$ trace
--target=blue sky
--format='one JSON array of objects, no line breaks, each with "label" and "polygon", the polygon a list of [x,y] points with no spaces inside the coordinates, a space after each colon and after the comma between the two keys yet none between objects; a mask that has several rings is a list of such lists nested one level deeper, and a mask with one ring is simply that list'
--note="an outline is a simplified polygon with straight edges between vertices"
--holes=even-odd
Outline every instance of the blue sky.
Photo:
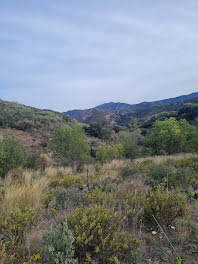
[{"label": "blue sky", "polygon": [[62,111],[77,108],[89,108],[102,103],[112,101],[117,102],[136,103],[144,101],[151,101],[190,93],[198,90],[198,0],[74,0],[0,0],[0,98],[5,100],[14,101],[41,108],[47,108]]}]

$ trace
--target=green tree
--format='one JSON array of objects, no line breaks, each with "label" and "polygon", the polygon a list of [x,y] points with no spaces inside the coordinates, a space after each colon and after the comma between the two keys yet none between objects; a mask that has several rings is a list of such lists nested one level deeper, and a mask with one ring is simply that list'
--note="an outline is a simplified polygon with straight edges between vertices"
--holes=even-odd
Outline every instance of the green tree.
[{"label": "green tree", "polygon": [[123,145],[124,149],[124,154],[126,158],[133,159],[137,156],[137,140],[134,134],[130,132],[125,131],[121,131],[120,134],[120,143]]},{"label": "green tree", "polygon": [[189,151],[191,152],[198,151],[198,133],[196,128],[188,123],[184,118],[179,121],[172,117],[169,118],[164,121],[156,121],[154,124],[153,128],[150,133],[146,136],[145,141],[145,145],[151,148],[154,154],[166,153],[169,154]]},{"label": "green tree", "polygon": [[187,119],[180,119],[178,123],[181,130],[184,135],[185,139],[183,146],[183,151],[188,152],[198,152],[198,132],[196,127],[192,125],[189,124],[186,120]]},{"label": "green tree", "polygon": [[13,135],[9,135],[0,141],[0,176],[4,177],[9,171],[17,168],[20,166],[26,165],[25,164],[25,160],[26,162],[25,155],[25,151],[23,146],[19,139],[18,139]]},{"label": "green tree", "polygon": [[109,162],[114,159],[120,159],[124,157],[124,148],[122,144],[114,144],[110,145],[103,143],[103,145],[99,147],[99,148],[96,152],[96,160],[102,163],[106,163]]},{"label": "green tree", "polygon": [[98,119],[96,122],[92,122],[88,127],[85,127],[85,129],[86,133],[90,136],[93,136],[103,140],[108,141],[112,139],[113,133],[113,128],[107,121],[102,119]]},{"label": "green tree", "polygon": [[58,129],[53,138],[50,145],[51,149],[55,151],[55,155],[59,158],[65,162],[73,164],[76,163],[80,165],[87,161],[88,158],[90,153],[90,149],[89,145],[86,141],[86,137],[84,131],[80,125],[76,125],[72,128],[68,126],[64,126],[59,129]]},{"label": "green tree", "polygon": [[67,220],[62,223],[57,225],[55,229],[51,226],[47,232],[43,235],[43,238],[46,243],[44,250],[50,263],[55,264],[77,264],[78,262],[74,257],[74,248],[73,244],[74,242],[74,238],[72,232],[68,229]]}]

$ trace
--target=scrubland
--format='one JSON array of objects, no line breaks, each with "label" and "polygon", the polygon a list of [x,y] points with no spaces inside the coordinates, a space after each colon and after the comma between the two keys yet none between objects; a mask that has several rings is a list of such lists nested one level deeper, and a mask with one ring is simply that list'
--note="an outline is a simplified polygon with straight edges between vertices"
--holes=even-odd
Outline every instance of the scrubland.
[{"label": "scrubland", "polygon": [[[41,169],[33,170],[18,168],[9,172],[4,179],[2,178],[0,184],[0,264],[63,263],[140,263],[183,263],[196,264],[198,257],[198,206],[196,198],[196,193],[198,189],[198,154],[180,154],[179,155],[159,156],[129,160],[114,160],[103,165],[97,162],[92,165],[85,165],[79,173],[76,167],[53,167],[49,164]],[[152,216],[156,218],[168,237],[181,260],[176,260],[177,256]],[[61,255],[65,261],[61,263]]]}]

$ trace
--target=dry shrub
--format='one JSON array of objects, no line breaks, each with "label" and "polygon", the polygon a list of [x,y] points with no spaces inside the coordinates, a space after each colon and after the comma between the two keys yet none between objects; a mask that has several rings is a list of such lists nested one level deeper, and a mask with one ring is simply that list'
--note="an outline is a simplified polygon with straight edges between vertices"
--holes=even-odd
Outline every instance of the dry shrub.
[{"label": "dry shrub", "polygon": [[158,157],[158,155],[150,157],[142,158],[138,158],[134,160],[134,163],[142,162],[146,160],[150,160],[154,162],[155,163],[161,163],[170,159],[176,160],[185,159],[193,157],[198,157],[198,155],[197,154],[185,153],[179,153],[181,154],[169,155],[159,155]]},{"label": "dry shrub", "polygon": [[52,165],[52,161],[50,157],[46,154],[42,153],[41,155],[40,153],[39,162],[40,164],[43,170],[44,170]]},{"label": "dry shrub", "polygon": [[49,178],[56,178],[58,176],[64,176],[70,174],[72,174],[73,170],[72,171],[72,167],[60,167],[56,168],[52,167],[49,167],[45,169],[45,176]]},{"label": "dry shrub", "polygon": [[120,169],[126,162],[127,164],[127,161],[121,160],[112,160],[112,161],[106,164],[105,164],[102,166],[103,170],[111,170],[114,169],[112,170]]}]

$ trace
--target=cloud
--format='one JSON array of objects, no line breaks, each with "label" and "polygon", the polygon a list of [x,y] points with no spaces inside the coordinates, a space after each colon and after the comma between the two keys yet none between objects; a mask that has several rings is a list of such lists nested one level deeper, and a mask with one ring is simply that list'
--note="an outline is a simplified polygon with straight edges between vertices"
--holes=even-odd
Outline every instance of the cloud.
[{"label": "cloud", "polygon": [[109,5],[103,0],[96,3],[85,1],[79,1],[77,5],[72,1],[29,1],[20,0],[20,5],[11,5],[9,0],[0,8],[0,62],[3,66],[0,72],[0,98],[15,100],[35,106],[63,111],[72,108],[87,108],[108,101],[122,101],[130,103],[135,103],[141,100],[155,100],[182,94],[184,90],[189,93],[195,90],[197,81],[196,73],[198,56],[197,52],[198,38],[196,26],[198,19],[194,14],[198,11],[194,1],[169,1],[163,2],[149,1],[143,0],[137,3],[128,0],[124,3],[119,1],[108,1]]}]

